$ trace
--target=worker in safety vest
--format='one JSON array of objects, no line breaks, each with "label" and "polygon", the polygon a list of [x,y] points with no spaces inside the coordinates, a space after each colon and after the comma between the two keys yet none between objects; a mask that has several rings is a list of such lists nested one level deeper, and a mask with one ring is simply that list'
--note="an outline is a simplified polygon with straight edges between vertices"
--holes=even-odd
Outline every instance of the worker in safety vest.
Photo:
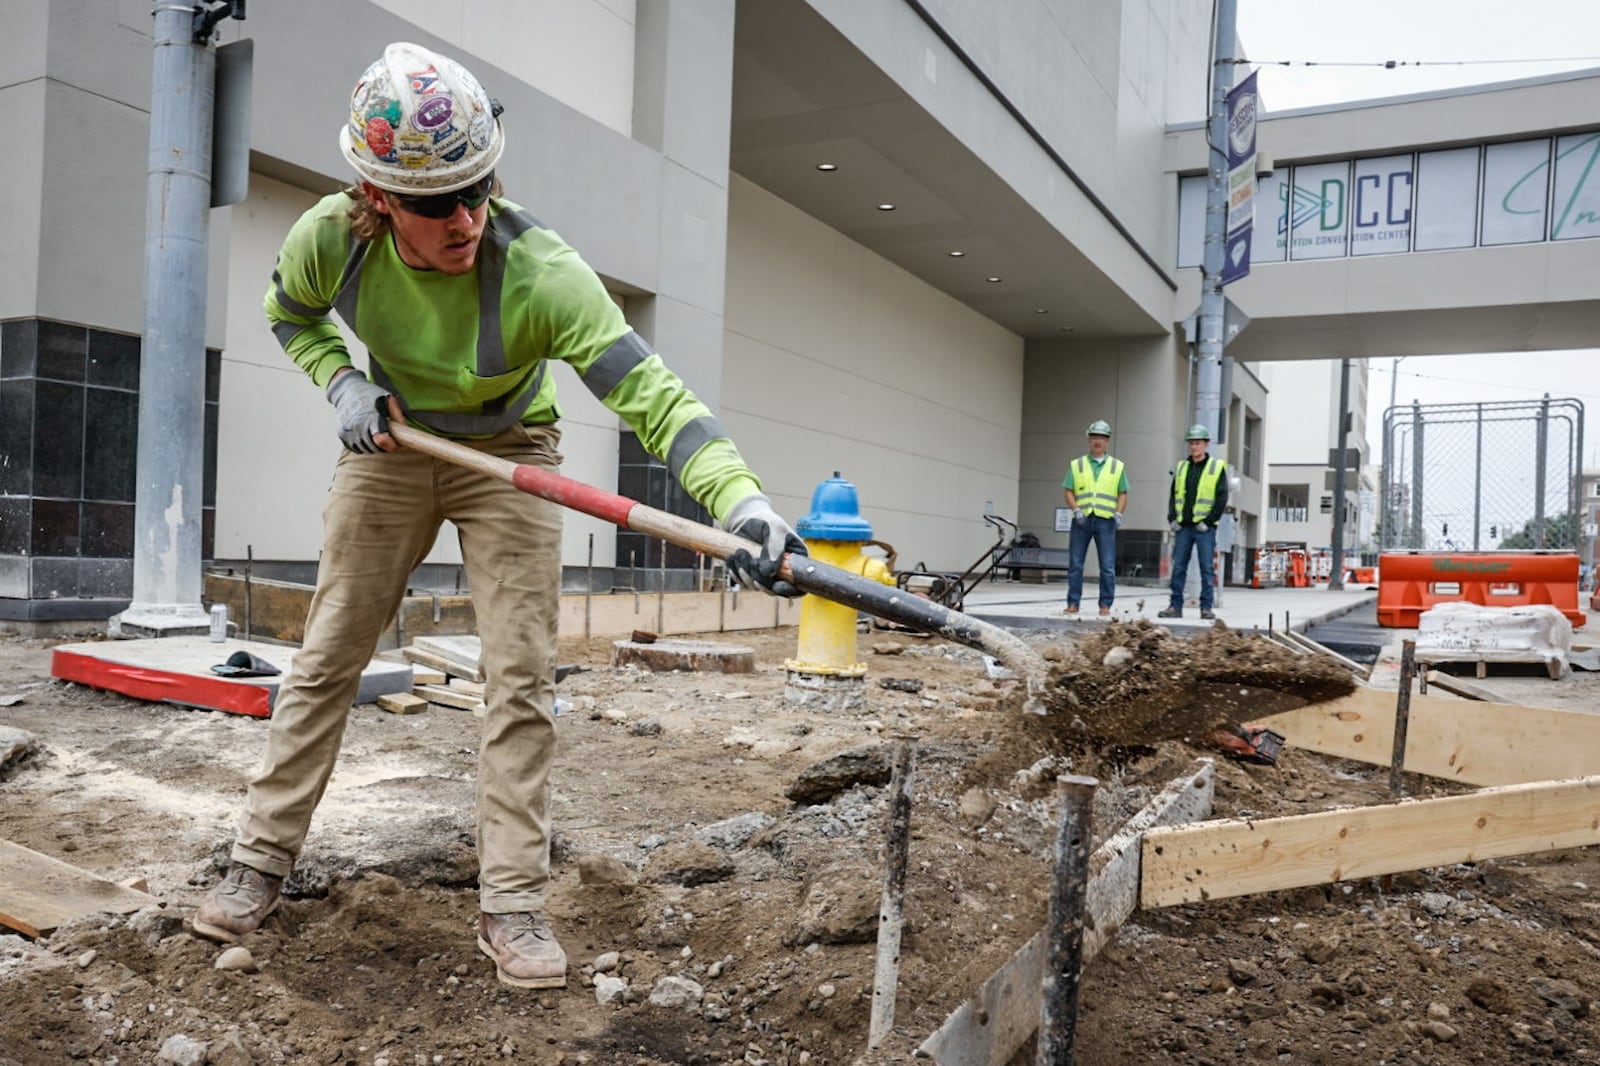
[{"label": "worker in safety vest", "polygon": [[1181,618],[1183,613],[1184,587],[1191,552],[1197,553],[1201,571],[1200,594],[1200,618],[1209,620],[1216,617],[1212,611],[1215,579],[1214,557],[1216,544],[1216,528],[1227,507],[1229,486],[1226,461],[1208,455],[1210,433],[1206,425],[1194,424],[1187,431],[1188,456],[1176,467],[1169,496],[1168,519],[1174,538],[1169,607],[1158,612],[1159,618]]},{"label": "worker in safety vest", "polygon": [[1099,616],[1110,617],[1115,594],[1115,536],[1122,523],[1128,496],[1128,481],[1123,462],[1109,455],[1110,425],[1099,419],[1087,428],[1089,452],[1072,461],[1062,484],[1065,502],[1072,514],[1070,537],[1067,616],[1079,615],[1085,561],[1089,545],[1092,540],[1097,547],[1099,570]]},{"label": "worker in safety vest", "polygon": [[[715,417],[628,322],[598,276],[560,236],[502,193],[496,170],[505,142],[500,106],[464,67],[424,47],[396,42],[356,82],[338,136],[357,181],[311,206],[286,234],[265,298],[266,317],[285,352],[328,398],[342,445],[324,513],[324,544],[303,644],[276,697],[262,770],[250,784],[227,872],[194,912],[194,932],[222,942],[243,938],[274,912],[332,771],[361,674],[443,524],[453,522],[476,615],[487,687],[477,786],[478,947],[494,962],[499,982],[527,989],[564,986],[567,957],[543,915],[550,881],[550,774],[556,748],[554,678],[561,581],[561,508],[484,471],[464,469],[397,444],[391,422],[462,442],[485,455],[553,472],[561,462],[554,361],[562,361],[599,401],[632,427],[642,447],[662,460],[689,496],[749,545],[727,560],[734,579],[776,595],[799,595],[778,573],[783,554],[807,552]],[[357,367],[332,311],[369,353],[369,371]]]}]

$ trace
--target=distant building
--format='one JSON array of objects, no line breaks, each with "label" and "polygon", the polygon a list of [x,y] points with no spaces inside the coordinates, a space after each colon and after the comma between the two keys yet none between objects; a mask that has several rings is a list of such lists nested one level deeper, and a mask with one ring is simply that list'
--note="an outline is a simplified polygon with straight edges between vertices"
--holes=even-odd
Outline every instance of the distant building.
[{"label": "distant building", "polygon": [[[1316,549],[1332,546],[1335,520],[1336,472],[1334,465],[1339,435],[1338,409],[1341,363],[1337,360],[1266,363],[1261,370],[1270,391],[1265,443],[1266,494],[1261,542]],[[1344,476],[1343,545],[1347,559],[1353,558],[1371,538],[1376,481],[1368,462],[1370,453],[1366,422],[1368,366],[1364,358],[1351,361],[1349,392],[1350,427],[1346,435],[1346,449],[1357,457]]]}]

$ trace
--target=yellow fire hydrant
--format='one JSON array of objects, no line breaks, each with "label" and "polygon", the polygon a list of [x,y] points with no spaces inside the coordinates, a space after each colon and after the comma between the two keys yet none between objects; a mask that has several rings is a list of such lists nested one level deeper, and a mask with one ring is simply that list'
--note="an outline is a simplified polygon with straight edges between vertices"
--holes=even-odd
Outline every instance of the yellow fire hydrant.
[{"label": "yellow fire hydrant", "polygon": [[[857,609],[808,594],[800,604],[799,635],[796,657],[785,662],[789,673],[785,696],[789,702],[828,709],[855,709],[864,702],[866,664],[857,660]],[[871,527],[860,515],[856,487],[837,473],[814,490],[811,512],[797,522],[796,531],[805,541],[812,558],[889,586],[895,581],[885,561],[861,553],[861,544],[872,539]]]}]

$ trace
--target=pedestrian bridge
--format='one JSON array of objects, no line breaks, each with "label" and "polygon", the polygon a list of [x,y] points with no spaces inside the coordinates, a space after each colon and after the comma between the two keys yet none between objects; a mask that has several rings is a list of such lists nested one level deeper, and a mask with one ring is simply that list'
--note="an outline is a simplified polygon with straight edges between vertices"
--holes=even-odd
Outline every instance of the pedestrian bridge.
[{"label": "pedestrian bridge", "polygon": [[[1479,87],[1261,116],[1257,148],[1274,156],[1274,169],[1257,181],[1251,274],[1227,288],[1228,295],[1252,320],[1229,346],[1229,354],[1240,360],[1359,357],[1588,348],[1600,339],[1600,118],[1592,104],[1600,95],[1600,70]],[[1167,169],[1178,176],[1176,263],[1180,276],[1179,309],[1199,306],[1199,270],[1203,236],[1206,192],[1204,129],[1195,124],[1168,131]]]}]

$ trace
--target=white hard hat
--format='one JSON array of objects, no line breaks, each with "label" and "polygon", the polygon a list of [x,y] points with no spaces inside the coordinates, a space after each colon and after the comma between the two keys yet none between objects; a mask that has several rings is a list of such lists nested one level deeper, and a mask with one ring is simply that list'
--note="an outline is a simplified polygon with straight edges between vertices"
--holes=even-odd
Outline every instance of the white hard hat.
[{"label": "white hard hat", "polygon": [[499,105],[490,99],[474,76],[455,61],[412,43],[389,43],[382,58],[368,67],[352,91],[349,119],[340,132],[341,151],[362,179],[390,192],[423,195],[451,192],[471,185],[492,172],[504,148],[504,134],[498,119]]}]

